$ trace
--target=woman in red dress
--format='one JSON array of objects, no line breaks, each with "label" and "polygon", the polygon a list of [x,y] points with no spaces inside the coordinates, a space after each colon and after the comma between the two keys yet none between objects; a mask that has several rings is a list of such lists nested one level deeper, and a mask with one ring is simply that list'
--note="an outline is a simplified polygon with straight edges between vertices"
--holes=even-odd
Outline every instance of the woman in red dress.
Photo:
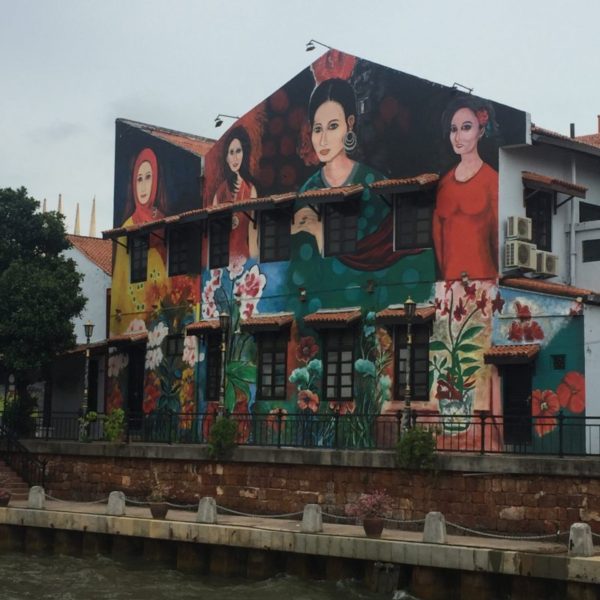
[{"label": "woman in red dress", "polygon": [[493,134],[496,130],[493,107],[486,102],[470,96],[455,99],[448,107],[442,117],[443,131],[447,133],[454,152],[460,157],[460,162],[442,177],[438,187],[433,222],[433,237],[438,264],[444,280],[460,279],[464,271],[472,279],[494,279],[498,272],[498,172],[481,159],[478,149],[479,142],[484,136]]}]

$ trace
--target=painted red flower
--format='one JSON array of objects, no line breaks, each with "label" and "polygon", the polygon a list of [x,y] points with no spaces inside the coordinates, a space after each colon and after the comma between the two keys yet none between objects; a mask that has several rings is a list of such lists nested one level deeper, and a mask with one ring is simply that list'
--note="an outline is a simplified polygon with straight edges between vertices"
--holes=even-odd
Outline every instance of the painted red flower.
[{"label": "painted red flower", "polygon": [[444,292],[447,293],[451,290],[454,282],[451,280],[447,280],[444,285]]},{"label": "painted red flower", "polygon": [[160,389],[160,384],[157,386],[153,384],[149,384],[144,388],[143,410],[144,414],[148,414],[152,412],[156,409],[157,405],[159,399],[161,394]]},{"label": "painted red flower", "polygon": [[486,310],[488,302],[487,294],[486,290],[483,290],[479,300],[476,301],[476,305],[479,310],[481,310],[481,312],[483,316],[487,316],[486,314]]},{"label": "painted red flower", "polygon": [[551,390],[545,390],[543,391],[538,389],[532,392],[532,415],[535,419],[534,424],[534,428],[537,434],[541,437],[553,431],[557,425],[557,420],[555,416],[560,409],[560,402],[556,393]]},{"label": "painted red flower", "polygon": [[585,407],[585,380],[582,373],[571,371],[564,376],[557,388],[557,394],[561,407],[565,408],[574,413],[580,413],[584,411]]},{"label": "painted red flower", "polygon": [[109,413],[115,409],[123,407],[123,398],[118,382],[114,381],[110,385],[109,392],[107,396],[107,403],[106,412]]},{"label": "painted red flower", "polygon": [[499,291],[498,291],[495,298],[491,301],[492,309],[493,314],[495,312],[502,313],[505,302],[505,301],[501,296]]},{"label": "painted red flower", "polygon": [[481,127],[485,127],[487,124],[489,120],[489,114],[487,110],[485,109],[481,109],[476,111],[476,116],[478,120],[478,122]]},{"label": "painted red flower", "polygon": [[514,341],[523,341],[523,326],[517,321],[513,321],[509,330],[508,335],[508,339]]},{"label": "painted red flower", "polygon": [[522,327],[523,335],[524,340],[529,341],[541,340],[544,339],[544,333],[541,327],[537,321],[525,322]]},{"label": "painted red flower", "polygon": [[316,356],[319,350],[319,348],[312,336],[307,336],[301,338],[298,346],[296,350],[296,357],[299,361],[303,362],[307,362]]},{"label": "painted red flower", "polygon": [[319,407],[319,398],[317,394],[309,390],[302,390],[298,392],[297,402],[298,406],[302,410],[309,410],[314,413],[316,413]]},{"label": "painted red flower", "polygon": [[476,284],[474,283],[472,285],[468,285],[468,284],[464,285],[465,294],[466,298],[467,301],[471,300],[475,300],[476,294]]},{"label": "painted red flower", "polygon": [[435,395],[437,399],[447,399],[460,400],[462,397],[461,392],[456,388],[450,375],[447,375],[447,379],[438,379],[437,384],[436,393]]},{"label": "painted red flower", "polygon": [[463,316],[467,314],[466,308],[463,303],[462,297],[461,299],[460,297],[458,304],[454,310],[454,318],[457,322],[461,321]]},{"label": "painted red flower", "polygon": [[329,409],[334,412],[340,415],[353,414],[356,408],[356,405],[354,400],[350,401],[329,402]]},{"label": "painted red flower", "polygon": [[522,305],[519,301],[515,301],[515,309],[517,318],[522,320],[526,320],[531,319],[532,315],[530,309],[528,305]]},{"label": "painted red flower", "polygon": [[313,63],[312,68],[317,84],[332,78],[338,78],[346,80],[351,76],[356,62],[356,57],[343,53],[335,49],[331,49]]},{"label": "painted red flower", "polygon": [[441,314],[441,316],[444,316],[450,313],[449,304],[447,300],[445,300]]},{"label": "painted red flower", "polygon": [[239,444],[244,444],[249,439],[251,430],[251,416],[248,409],[248,401],[245,393],[236,388],[236,403],[232,412],[238,425],[237,431],[236,442]]},{"label": "painted red flower", "polygon": [[288,412],[287,410],[279,408],[275,408],[270,410],[268,414],[266,419],[267,425],[271,430],[277,433],[281,430],[283,432],[285,429],[285,422],[287,418]]},{"label": "painted red flower", "polygon": [[209,440],[210,431],[218,413],[218,402],[208,402],[206,408],[206,414],[203,421],[203,440]]},{"label": "painted red flower", "polygon": [[435,300],[435,309],[437,310],[441,310],[442,304],[441,299],[437,298]]}]

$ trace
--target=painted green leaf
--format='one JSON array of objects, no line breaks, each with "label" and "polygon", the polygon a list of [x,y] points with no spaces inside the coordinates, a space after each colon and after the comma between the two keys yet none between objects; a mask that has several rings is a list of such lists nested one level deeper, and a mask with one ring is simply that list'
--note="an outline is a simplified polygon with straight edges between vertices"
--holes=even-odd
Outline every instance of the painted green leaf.
[{"label": "painted green leaf", "polygon": [[480,345],[468,343],[461,343],[457,348],[458,353],[459,352],[467,353],[474,352],[480,350]]},{"label": "painted green leaf", "polygon": [[256,379],[256,366],[248,363],[236,362],[227,364],[227,377],[245,381],[249,383],[255,383]]},{"label": "painted green leaf", "polygon": [[461,336],[461,341],[463,341],[474,338],[477,334],[481,332],[485,327],[480,325],[476,325],[469,328],[464,331],[463,332]]},{"label": "painted green leaf", "polygon": [[461,363],[466,364],[479,363],[479,360],[475,358],[466,356],[468,357],[461,358]]},{"label": "painted green leaf", "polygon": [[439,351],[444,351],[444,350],[449,352],[449,350],[445,343],[437,340],[436,340],[432,342],[431,342],[429,347],[430,351],[434,352]]},{"label": "painted green leaf", "polygon": [[474,366],[467,367],[463,372],[463,377],[468,377],[473,374],[477,372],[480,368],[480,366],[478,365],[472,365]]}]

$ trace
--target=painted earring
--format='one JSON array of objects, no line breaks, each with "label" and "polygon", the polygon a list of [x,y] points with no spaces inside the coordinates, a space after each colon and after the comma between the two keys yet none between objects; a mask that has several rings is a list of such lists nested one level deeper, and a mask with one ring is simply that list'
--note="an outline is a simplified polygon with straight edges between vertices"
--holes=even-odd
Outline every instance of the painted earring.
[{"label": "painted earring", "polygon": [[357,138],[356,133],[352,130],[348,130],[344,137],[344,146],[345,150],[349,153],[356,149],[357,145]]}]

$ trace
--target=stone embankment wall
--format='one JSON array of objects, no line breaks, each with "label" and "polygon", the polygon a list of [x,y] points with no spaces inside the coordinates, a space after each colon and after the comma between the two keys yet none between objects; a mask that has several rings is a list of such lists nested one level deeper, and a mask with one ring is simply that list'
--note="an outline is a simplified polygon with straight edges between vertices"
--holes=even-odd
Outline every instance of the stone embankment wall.
[{"label": "stone embankment wall", "polygon": [[399,519],[421,519],[430,511],[442,511],[447,521],[474,529],[511,533],[545,533],[566,532],[573,522],[588,522],[595,533],[600,533],[600,464],[586,459],[539,459],[498,456],[441,456],[437,470],[430,472],[400,470],[393,466],[393,454],[382,452],[344,452],[280,449],[239,448],[229,461],[210,461],[200,447],[51,443],[37,442],[30,448],[48,463],[47,492],[60,499],[91,500],[105,496],[112,490],[123,490],[130,498],[146,498],[156,476],[173,502],[192,503],[202,496],[214,496],[219,505],[253,514],[269,514],[301,511],[306,503],[319,503],[326,512],[344,515],[345,505],[365,492],[383,488],[393,497],[393,517]]}]

